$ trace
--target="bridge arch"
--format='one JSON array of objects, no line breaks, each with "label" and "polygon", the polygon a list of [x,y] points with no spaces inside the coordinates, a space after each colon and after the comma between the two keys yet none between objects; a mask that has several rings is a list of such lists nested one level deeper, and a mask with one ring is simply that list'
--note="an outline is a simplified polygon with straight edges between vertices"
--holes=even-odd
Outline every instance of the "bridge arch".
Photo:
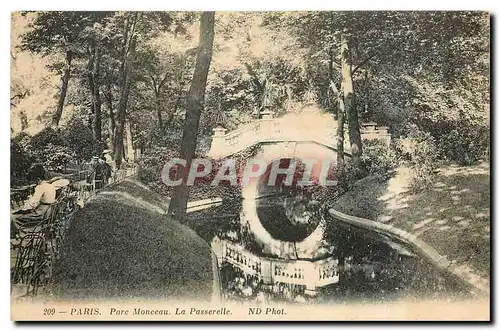
[{"label": "bridge arch", "polygon": [[[257,153],[254,157],[265,160],[268,164],[279,158],[312,159],[328,161],[335,167],[337,156],[337,122],[330,113],[321,111],[318,107],[309,106],[298,112],[292,112],[280,118],[273,118],[267,116],[228,133],[226,129],[219,127],[215,128],[212,138],[211,148],[208,155],[214,158],[224,158],[256,145],[260,147]],[[322,250],[324,226],[321,222],[313,232],[303,240],[297,242],[280,240],[273,237],[262,224],[257,213],[257,201],[258,197],[257,183],[255,182],[242,188],[243,206],[240,219],[248,225],[258,241],[264,245],[264,252],[282,258],[315,258],[327,253]],[[386,128],[378,128],[375,123],[368,123],[361,128],[362,139],[379,139],[389,144],[390,138]],[[345,155],[349,157],[350,144],[346,129],[346,134],[344,138],[344,147]]]}]

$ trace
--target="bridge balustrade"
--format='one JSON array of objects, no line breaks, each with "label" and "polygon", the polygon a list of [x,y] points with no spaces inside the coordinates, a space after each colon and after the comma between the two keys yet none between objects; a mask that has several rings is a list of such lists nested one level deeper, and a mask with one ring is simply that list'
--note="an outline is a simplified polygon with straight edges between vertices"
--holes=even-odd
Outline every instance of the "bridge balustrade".
[{"label": "bridge balustrade", "polygon": [[305,275],[312,269],[314,269],[314,263],[307,261],[299,261],[289,262],[273,261],[272,264],[274,268],[274,276],[273,281],[277,282],[300,285],[306,285],[315,281],[311,279]]},{"label": "bridge balustrade", "polygon": [[[255,275],[269,283],[284,283],[305,286],[310,289],[314,290],[318,287],[322,287],[331,284],[337,283],[339,279],[338,261],[335,257],[331,257],[317,261],[295,260],[286,261],[275,258],[263,257],[258,256],[247,250],[240,245],[228,241],[223,239],[218,239],[218,244],[213,246],[215,251],[221,259],[239,268],[248,275]],[[214,247],[218,246],[219,250]]]},{"label": "bridge balustrade", "polygon": [[[261,119],[241,127],[227,134],[225,129],[219,127],[215,129],[210,150],[209,155],[214,156],[225,156],[230,155],[259,143],[286,141],[313,141],[330,147],[336,149],[337,140],[336,135],[336,124],[334,121],[331,126],[320,125],[316,128],[305,127],[298,121],[290,121],[284,118]],[[361,124],[361,138],[371,140],[378,139],[389,145],[391,136],[388,132],[387,127],[379,127],[374,123]],[[344,150],[348,151],[350,146],[347,127],[344,142]]]},{"label": "bridge balustrade", "polygon": [[339,276],[338,259],[330,258],[325,260],[319,261],[316,262],[316,267],[318,278],[316,285],[320,287],[330,284],[339,282]]},{"label": "bridge balustrade", "polygon": [[245,250],[243,250],[235,245],[230,243],[223,246],[223,256],[226,261],[238,267],[248,274],[253,275],[261,275],[261,262],[259,258],[251,253]]}]

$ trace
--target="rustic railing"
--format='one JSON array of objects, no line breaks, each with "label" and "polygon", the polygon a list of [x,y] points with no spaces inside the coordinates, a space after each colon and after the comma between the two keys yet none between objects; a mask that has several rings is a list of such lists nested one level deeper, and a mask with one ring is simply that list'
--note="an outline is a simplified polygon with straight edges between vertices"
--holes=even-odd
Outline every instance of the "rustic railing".
[{"label": "rustic railing", "polygon": [[[17,187],[11,188],[10,193],[10,203],[11,209],[21,208],[29,198],[34,192],[36,184],[28,185]],[[81,181],[86,180],[88,176],[93,170],[83,170],[74,173],[68,174],[63,174],[56,177],[67,179],[72,183]]]},{"label": "rustic railing", "polygon": [[[23,295],[34,296],[38,294],[40,288],[44,287],[50,282],[53,264],[61,257],[64,240],[74,214],[80,205],[96,194],[100,189],[119,182],[125,179],[136,175],[136,167],[131,167],[115,171],[109,183],[96,180],[88,183],[87,178],[89,171],[85,171],[63,176],[70,180],[70,185],[62,189],[55,203],[51,205],[46,215],[40,223],[35,226],[26,229],[20,228],[15,238],[11,239],[11,256],[16,256],[11,266],[11,285],[17,284],[19,288],[25,288]],[[27,198],[33,193],[34,185],[11,190],[11,208],[22,205]]]}]

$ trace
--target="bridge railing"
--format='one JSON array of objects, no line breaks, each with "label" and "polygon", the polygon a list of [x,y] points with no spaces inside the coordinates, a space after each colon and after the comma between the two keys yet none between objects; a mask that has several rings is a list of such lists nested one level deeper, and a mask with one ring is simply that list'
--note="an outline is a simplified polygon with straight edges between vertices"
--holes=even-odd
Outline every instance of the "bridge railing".
[{"label": "bridge railing", "polygon": [[319,287],[325,286],[329,284],[336,283],[339,281],[339,276],[338,259],[331,257],[325,260],[316,261],[316,270],[318,277],[316,284]]},{"label": "bridge railing", "polygon": [[304,141],[316,141],[334,147],[336,140],[334,133],[335,130],[327,130],[323,129],[319,130],[306,130],[298,125],[278,119],[261,119],[226,134],[222,131],[216,131],[213,137],[210,155],[228,155],[247,148],[258,143],[278,141],[295,141],[299,140]]},{"label": "bridge railing", "polygon": [[220,250],[214,249],[222,261],[226,261],[240,269],[248,275],[256,275],[269,283],[283,283],[299,285],[303,285],[313,289],[335,283],[339,281],[338,261],[335,257],[331,257],[324,259],[315,261],[299,260],[291,260],[287,261],[274,258],[262,257],[258,256],[247,250],[240,245],[219,238],[220,244]]},{"label": "bridge railing", "polygon": [[[299,121],[290,121],[285,118],[269,119],[256,120],[228,133],[222,128],[216,128],[212,137],[212,145],[209,154],[216,156],[220,155],[225,156],[247,148],[258,143],[280,141],[314,141],[336,149],[337,140],[336,133],[337,129],[335,125],[325,125],[319,122],[317,127],[305,126]],[[379,127],[374,123],[368,123],[361,126],[361,139],[379,139],[389,144],[391,137],[386,127]],[[350,145],[346,127],[344,141],[344,150],[348,152]]]},{"label": "bridge railing", "polygon": [[273,271],[273,281],[276,282],[292,284],[301,285],[306,285],[310,282],[315,280],[310,278],[313,276],[315,275],[310,275],[311,271],[314,270],[314,263],[307,261],[295,261],[291,262],[285,261],[273,261],[272,265]]}]

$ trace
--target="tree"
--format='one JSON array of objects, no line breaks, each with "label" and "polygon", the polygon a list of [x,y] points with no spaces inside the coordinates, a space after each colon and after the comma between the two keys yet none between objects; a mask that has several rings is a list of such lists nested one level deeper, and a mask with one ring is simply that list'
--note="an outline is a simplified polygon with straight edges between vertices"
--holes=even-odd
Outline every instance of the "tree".
[{"label": "tree", "polygon": [[231,130],[260,117],[260,113],[265,109],[278,116],[300,104],[307,89],[307,84],[304,78],[305,74],[302,57],[297,55],[295,44],[289,33],[281,33],[264,25],[263,20],[266,14],[258,13],[229,12],[217,14],[215,32],[219,36],[215,41],[214,47],[216,59],[212,64],[207,87],[207,108],[202,115],[200,132],[209,133],[217,125],[222,125]]},{"label": "tree", "polygon": [[340,91],[337,87],[334,77],[334,57],[335,59],[333,48],[331,48],[330,52],[328,69],[329,79],[329,88],[331,89],[331,93],[333,101],[335,105],[338,125],[337,127],[337,131],[335,134],[337,138],[337,174],[340,178],[343,174],[345,165],[344,142],[344,135],[345,113],[345,108],[343,91],[344,91],[343,85],[340,86]]},{"label": "tree", "polygon": [[108,145],[109,149],[113,150],[114,146],[115,119],[114,108],[114,104],[115,86],[114,82],[118,79],[113,68],[113,60],[110,56],[109,58],[104,57],[104,68],[105,68],[103,76],[103,92],[104,100],[108,113],[107,112],[108,122],[107,126],[108,130]]},{"label": "tree", "polygon": [[82,33],[88,26],[92,26],[96,19],[100,19],[99,16],[88,12],[68,12],[54,11],[52,12],[42,12],[38,13],[28,32],[22,35],[21,49],[44,55],[55,54],[62,55],[63,59],[61,62],[54,63],[51,68],[61,73],[61,86],[57,106],[52,118],[52,126],[58,126],[62,115],[69,82],[71,77],[72,63],[77,56],[82,53]]},{"label": "tree", "polygon": [[[186,114],[182,139],[180,155],[181,159],[186,160],[186,165],[190,165],[195,153],[199,122],[201,113],[204,105],[205,92],[208,73],[212,57],[212,53],[214,37],[214,28],[215,12],[202,12],[200,20],[200,32],[198,52],[192,82],[186,98]],[[182,178],[182,184],[175,187],[169,206],[168,214],[173,216],[183,222],[185,216],[189,191],[186,183],[189,166],[180,168],[177,174],[178,178]]]},{"label": "tree", "polygon": [[[410,137],[411,127],[429,133],[442,157],[457,162],[468,164],[482,157],[484,149],[470,150],[485,144],[488,129],[489,81],[488,15],[475,12],[295,12],[291,13],[222,13],[217,15],[215,25],[214,55],[206,83],[206,99],[198,122],[197,152],[206,147],[213,127],[220,124],[231,130],[254,120],[255,110],[270,109],[276,117],[289,110],[297,109],[312,100],[335,115],[339,124],[336,130],[339,172],[349,160],[344,160],[344,141],[350,140],[351,148],[346,147],[355,160],[364,152],[360,136],[360,121],[374,121],[389,128],[393,138]],[[180,146],[186,97],[193,72],[198,40],[191,35],[194,27],[184,28],[180,16],[196,15],[191,13],[79,12],[40,12],[22,16],[18,14],[13,26],[11,102],[18,128],[35,133],[48,120],[61,126],[69,118],[80,117],[96,139],[109,138],[108,147],[114,149],[117,165],[126,157],[124,151],[141,145],[145,150],[174,141]],[[15,39],[23,34],[23,50],[17,48]],[[45,64],[52,72],[31,72]],[[54,85],[60,91],[54,100]]]},{"label": "tree", "polygon": [[[186,86],[185,72],[188,68],[187,58],[191,57],[189,53],[175,51],[169,44],[163,44],[169,42],[169,38],[158,38],[151,42],[138,52],[142,67],[138,73],[138,79],[143,84],[137,88],[143,88],[142,97],[143,108],[145,105],[155,111],[159,129],[161,133],[165,133],[165,128],[169,126],[178,108]],[[167,112],[167,116],[163,117],[165,112]]]},{"label": "tree", "polygon": [[131,81],[131,55],[134,51],[136,46],[136,28],[142,13],[134,12],[132,13],[125,13],[122,29],[122,43],[120,51],[119,85],[119,97],[115,122],[115,129],[113,146],[114,158],[117,168],[120,168],[124,155],[124,133],[126,118],[126,112]]},{"label": "tree", "polygon": [[[474,12],[309,12],[307,13],[274,13],[266,15],[265,23],[276,30],[287,31],[296,37],[300,46],[308,50],[308,75],[313,75],[315,87],[323,100],[329,98],[331,107],[337,109],[337,118],[342,122],[344,113],[347,120],[352,159],[359,167],[362,149],[359,118],[380,120],[381,124],[390,125],[394,134],[399,135],[408,121],[407,114],[414,96],[410,95],[411,89],[407,88],[405,76],[420,77],[439,81],[450,89],[464,79],[468,70],[461,69],[477,67],[478,60],[488,50],[484,48],[486,19],[484,13]],[[344,135],[341,124],[337,133],[337,141],[339,146]],[[315,74],[322,69],[324,74]],[[342,101],[337,97],[342,94]],[[341,163],[341,152],[338,159]]]},{"label": "tree", "polygon": [[112,45],[111,40],[112,36],[109,35],[109,30],[106,26],[113,14],[112,12],[111,12],[93,14],[98,16],[95,23],[84,31],[84,36],[87,44],[86,55],[88,59],[87,70],[87,74],[88,84],[91,96],[91,101],[90,106],[92,117],[92,129],[94,138],[98,141],[102,141],[102,119],[101,108],[102,104],[101,95],[101,86],[104,80],[101,76],[103,57],[109,56],[109,50]]},{"label": "tree", "polygon": [[131,88],[135,83],[136,68],[138,64],[137,59],[137,49],[147,41],[158,35],[160,32],[165,31],[173,26],[179,28],[180,24],[174,23],[174,14],[165,12],[126,12],[124,13],[117,13],[114,18],[114,26],[110,29],[113,29],[117,36],[116,40],[118,45],[118,103],[116,109],[116,116],[114,116],[115,127],[113,141],[113,149],[115,162],[118,168],[120,167],[124,156],[124,150],[125,128],[127,108]]},{"label": "tree", "polygon": [[[287,31],[296,36],[298,44],[306,49],[308,53],[306,63],[308,74],[320,97],[320,103],[327,105],[336,115],[338,125],[335,133],[337,145],[337,169],[340,175],[344,167],[344,125],[346,118],[347,120],[352,159],[359,161],[362,150],[359,128],[359,124],[357,118],[353,79],[352,75],[353,59],[350,43],[352,43],[352,33],[348,27],[348,14],[337,12],[308,12],[310,13],[284,14],[274,13],[268,14],[265,21],[267,25],[275,29]],[[327,64],[326,70],[321,71],[319,64]]]},{"label": "tree", "polygon": [[349,137],[351,148],[351,155],[354,165],[359,169],[362,151],[362,146],[359,122],[355,96],[353,85],[352,72],[352,56],[349,43],[349,37],[344,34],[341,39],[341,52],[340,50],[341,62],[342,84],[343,101],[347,117]]}]

